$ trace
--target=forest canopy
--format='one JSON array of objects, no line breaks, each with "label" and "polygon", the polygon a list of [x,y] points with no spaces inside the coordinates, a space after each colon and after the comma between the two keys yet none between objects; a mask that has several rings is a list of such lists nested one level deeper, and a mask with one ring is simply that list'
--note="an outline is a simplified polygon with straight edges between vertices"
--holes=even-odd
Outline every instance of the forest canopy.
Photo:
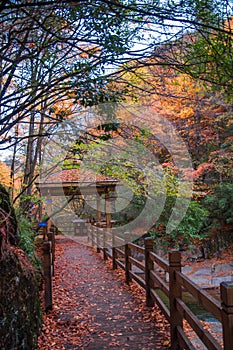
[{"label": "forest canopy", "polygon": [[[177,131],[185,142],[191,155],[194,168],[195,199],[200,206],[200,197],[211,194],[215,186],[223,182],[232,183],[230,168],[232,163],[231,137],[232,133],[232,65],[233,61],[232,42],[232,1],[203,0],[189,1],[110,1],[106,0],[92,1],[1,1],[0,10],[1,40],[2,49],[0,55],[1,74],[0,79],[0,109],[1,113],[0,134],[0,146],[3,151],[8,150],[6,162],[10,168],[10,189],[16,203],[19,199],[21,207],[25,213],[32,207],[32,201],[39,202],[35,197],[34,183],[40,174],[44,149],[61,124],[89,107],[100,106],[106,103],[137,103],[150,105],[154,111],[173,123]],[[149,125],[145,125],[140,135],[132,130],[126,132],[127,127],[123,128],[123,134],[138,140],[156,153],[168,177],[176,182],[176,171],[170,157],[165,150],[155,145],[157,141],[151,139]],[[118,134],[121,130],[117,127],[126,121],[113,113],[108,128],[100,138],[101,143],[111,137],[111,130]],[[94,135],[90,135],[90,139],[86,145],[80,139],[82,149],[93,146],[97,139]],[[80,119],[79,128],[86,130],[87,120]],[[73,147],[77,150],[78,146],[74,143]]]}]

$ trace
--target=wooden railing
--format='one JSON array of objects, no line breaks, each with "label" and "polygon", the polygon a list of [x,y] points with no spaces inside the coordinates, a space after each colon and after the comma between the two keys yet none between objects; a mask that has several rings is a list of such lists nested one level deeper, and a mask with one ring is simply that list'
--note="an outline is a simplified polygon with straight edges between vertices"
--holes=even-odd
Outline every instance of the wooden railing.
[{"label": "wooden railing", "polygon": [[52,278],[54,275],[55,250],[55,235],[56,229],[54,225],[51,225],[49,231],[45,231],[44,239],[48,239],[43,243],[43,258],[44,290],[44,303],[46,312],[53,309],[52,308],[53,304],[52,285]]},{"label": "wooden railing", "polygon": [[[182,349],[195,350],[196,348],[189,338],[184,329],[184,320],[186,320],[196,335],[207,348],[211,350],[220,350],[222,348],[218,341],[203,325],[182,299],[182,292],[185,291],[189,293],[211,314],[222,323],[223,343],[223,350],[233,350],[233,283],[221,283],[220,287],[221,295],[221,302],[218,301],[194,283],[181,272],[181,253],[177,251],[169,252],[169,261],[165,260],[153,253],[153,247],[154,243],[151,238],[144,239],[144,248],[135,244],[130,242],[128,233],[124,234],[124,238],[112,235],[110,231],[107,231],[100,228],[91,226],[88,232],[89,241],[92,245],[97,247],[98,252],[103,252],[103,256],[105,260],[109,257],[112,259],[112,265],[113,269],[119,267],[125,271],[125,280],[128,284],[133,280],[137,282],[146,291],[146,302],[147,306],[152,306],[156,303],[170,324],[171,334],[171,349],[174,350]],[[167,297],[169,302],[167,306],[161,297],[161,292]]]}]

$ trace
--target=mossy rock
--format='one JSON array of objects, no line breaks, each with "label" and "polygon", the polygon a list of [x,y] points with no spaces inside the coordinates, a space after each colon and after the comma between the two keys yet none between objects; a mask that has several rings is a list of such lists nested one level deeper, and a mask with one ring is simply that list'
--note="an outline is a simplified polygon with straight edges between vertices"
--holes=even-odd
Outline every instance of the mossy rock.
[{"label": "mossy rock", "polygon": [[27,255],[17,246],[18,242],[17,231],[18,226],[16,216],[7,190],[0,184],[0,350],[31,350],[36,348],[37,338],[40,329],[41,319],[40,299],[39,296],[38,279],[34,269]]},{"label": "mossy rock", "polygon": [[8,246],[0,262],[0,280],[1,284],[0,295],[0,349],[3,350],[20,349],[24,350],[35,349],[37,341],[37,337],[40,329],[41,319],[40,302],[39,293],[36,276],[28,258],[19,248]]}]

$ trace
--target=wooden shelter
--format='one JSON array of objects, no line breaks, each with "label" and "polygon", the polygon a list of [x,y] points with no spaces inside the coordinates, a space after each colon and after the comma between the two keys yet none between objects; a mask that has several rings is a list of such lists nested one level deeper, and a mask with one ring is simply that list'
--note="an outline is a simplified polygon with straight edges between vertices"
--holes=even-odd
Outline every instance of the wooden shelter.
[{"label": "wooden shelter", "polygon": [[[67,169],[56,173],[54,173],[48,177],[43,179],[36,183],[36,187],[40,192],[41,196],[45,198],[47,205],[46,203],[47,214],[52,216],[52,207],[53,197],[57,197],[62,196],[74,198],[80,196],[85,200],[85,196],[91,195],[95,196],[96,204],[96,219],[95,225],[102,227],[112,227],[111,212],[111,201],[116,195],[116,186],[120,184],[119,180],[101,175],[93,175],[93,173],[85,171],[81,171],[78,169],[73,169],[69,170]],[[104,213],[102,213],[101,204],[102,199],[104,199]]]}]

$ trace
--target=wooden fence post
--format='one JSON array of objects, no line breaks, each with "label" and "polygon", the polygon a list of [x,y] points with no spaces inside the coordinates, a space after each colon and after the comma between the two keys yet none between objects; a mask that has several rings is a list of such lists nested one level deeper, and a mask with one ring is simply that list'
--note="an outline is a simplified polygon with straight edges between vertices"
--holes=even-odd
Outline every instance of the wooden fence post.
[{"label": "wooden fence post", "polygon": [[113,269],[117,269],[117,265],[116,261],[117,255],[115,248],[116,241],[115,240],[115,234],[113,229],[112,231],[112,267]]},{"label": "wooden fence post", "polygon": [[151,252],[153,251],[154,240],[152,238],[148,237],[144,239],[145,251],[145,272],[146,292],[146,306],[150,306],[148,307],[154,306],[154,301],[151,294],[151,289],[152,285],[150,277],[150,271],[153,270],[153,261],[151,260],[150,253]]},{"label": "wooden fence post", "polygon": [[94,235],[93,228],[91,224],[92,223],[88,223],[88,230],[91,237],[91,242],[92,248],[94,245]]},{"label": "wooden fence post", "polygon": [[132,279],[131,280],[130,274],[131,268],[131,264],[129,260],[129,258],[131,254],[131,249],[130,249],[128,244],[130,241],[130,236],[129,232],[125,232],[125,236],[124,234],[125,240],[125,280],[128,285]]},{"label": "wooden fence post", "polygon": [[221,298],[222,302],[222,318],[223,334],[224,350],[232,350],[233,348],[233,283],[231,282],[222,282],[220,285]]},{"label": "wooden fence post", "polygon": [[[47,228],[45,225],[43,228],[43,241],[47,240],[46,239],[47,232]],[[46,225],[47,225],[47,224],[46,223]]]},{"label": "wooden fence post", "polygon": [[95,227],[96,239],[97,249],[97,253],[100,253],[100,248],[99,235],[99,231],[98,227]]},{"label": "wooden fence post", "polygon": [[[50,218],[47,220],[47,227],[46,225],[47,229],[47,236],[49,232],[50,232],[52,223],[52,222]],[[48,205],[51,206],[51,203]],[[49,216],[51,214],[50,212]]]},{"label": "wooden fence post", "polygon": [[182,291],[181,286],[176,283],[176,277],[175,272],[177,271],[181,272],[181,253],[177,251],[172,251],[174,252],[169,252],[169,291],[170,311],[170,315],[171,337],[171,350],[179,350],[180,348],[178,338],[177,328],[178,326],[183,327],[183,321],[182,316],[177,309],[176,304],[176,298],[181,298],[182,296]]},{"label": "wooden fence post", "polygon": [[106,251],[107,247],[106,249],[106,230],[108,230],[108,228],[105,229],[105,228],[102,229],[103,237],[103,257],[105,261],[109,258],[108,257]]},{"label": "wooden fence post", "polygon": [[54,228],[51,227],[51,229],[48,233],[48,241],[52,242],[51,243],[52,257],[52,267],[53,269],[52,274],[54,277],[54,270],[55,254],[55,237]]},{"label": "wooden fence post", "polygon": [[54,273],[55,259],[55,248],[56,244],[55,235],[55,227],[53,228],[52,237],[52,257],[53,261],[52,259],[53,271],[53,275],[54,277]]},{"label": "wooden fence post", "polygon": [[43,260],[44,280],[44,292],[45,308],[46,312],[50,310],[52,310],[52,270],[51,272],[52,265],[52,261],[51,242],[49,241],[43,243]]},{"label": "wooden fence post", "polygon": [[90,233],[89,224],[86,220],[85,226],[86,225],[87,239],[87,243],[89,243],[87,244],[92,243]]}]

